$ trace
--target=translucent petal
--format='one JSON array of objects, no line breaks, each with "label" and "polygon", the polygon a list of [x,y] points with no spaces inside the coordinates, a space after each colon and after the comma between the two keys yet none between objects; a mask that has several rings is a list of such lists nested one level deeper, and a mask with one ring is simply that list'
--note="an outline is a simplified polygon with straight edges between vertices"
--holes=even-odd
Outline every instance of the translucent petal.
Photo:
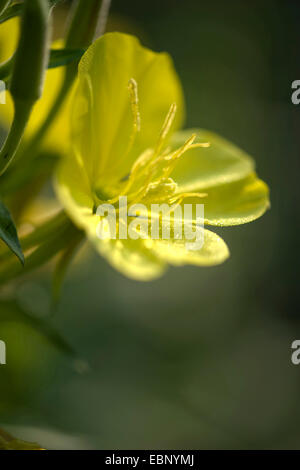
[{"label": "translucent petal", "polygon": [[144,240],[133,240],[129,239],[125,240],[110,240],[106,241],[98,240],[93,237],[92,240],[94,245],[101,255],[105,257],[110,264],[124,275],[132,279],[142,281],[150,281],[162,276],[166,269],[167,265],[160,257],[146,247]]},{"label": "translucent petal", "polygon": [[177,266],[188,264],[191,264],[201,266],[214,266],[223,263],[229,256],[229,251],[225,242],[216,234],[208,230],[204,229],[204,242],[202,248],[196,251],[191,250],[187,248],[187,240],[184,239],[180,240],[151,240],[152,248],[153,253],[161,259],[170,264]]},{"label": "translucent petal", "polygon": [[[172,127],[171,132],[179,128],[183,118],[183,97],[180,83],[170,58],[166,53],[156,53],[141,46],[138,40],[134,36],[118,33],[108,33],[96,41],[88,50],[81,60],[79,68],[79,83],[74,97],[73,112],[72,134],[76,149],[88,171],[89,176],[94,186],[105,185],[109,181],[119,179],[127,174],[138,155],[148,147],[152,147],[156,144],[162,126],[171,104],[176,101],[177,111]],[[134,118],[128,85],[131,78],[137,83],[138,99],[141,128],[133,140]]]},{"label": "translucent petal", "polygon": [[70,156],[62,159],[57,169],[55,181],[54,182],[57,195],[66,211],[75,224],[81,229],[88,230],[93,218],[93,213],[94,203],[93,194],[90,187],[90,183],[87,177],[85,170],[80,162],[74,157]]},{"label": "translucent petal", "polygon": [[190,135],[195,133],[198,137],[195,143],[200,142],[210,142],[209,148],[199,148],[189,149],[180,159],[175,169],[172,174],[172,178],[178,183],[178,192],[189,191],[197,191],[242,179],[254,171],[255,164],[252,158],[243,151],[230,142],[210,131],[199,129],[190,129],[175,133],[172,137],[171,145],[175,149],[183,145]]},{"label": "translucent petal", "polygon": [[[204,219],[206,224],[218,226],[230,226],[244,224],[253,221],[263,215],[270,206],[269,197],[269,190],[267,185],[257,177],[255,173],[252,173],[248,176],[240,180],[225,184],[213,187],[203,188],[203,192],[207,193],[207,197],[203,198],[200,203],[204,204]],[[188,198],[181,203],[183,204],[187,203],[192,204],[198,204],[200,199],[192,198]]]}]

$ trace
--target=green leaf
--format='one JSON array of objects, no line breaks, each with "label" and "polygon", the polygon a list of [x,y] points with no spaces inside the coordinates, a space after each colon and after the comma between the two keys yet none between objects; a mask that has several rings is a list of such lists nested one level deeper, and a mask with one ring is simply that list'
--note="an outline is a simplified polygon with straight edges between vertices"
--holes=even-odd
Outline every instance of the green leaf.
[{"label": "green leaf", "polygon": [[5,205],[0,201],[0,237],[12,251],[19,259],[24,266],[24,257],[18,237],[16,228],[9,212]]},{"label": "green leaf", "polygon": [[50,52],[50,57],[48,65],[48,68],[53,68],[63,66],[81,58],[85,51],[84,49],[52,49]]}]

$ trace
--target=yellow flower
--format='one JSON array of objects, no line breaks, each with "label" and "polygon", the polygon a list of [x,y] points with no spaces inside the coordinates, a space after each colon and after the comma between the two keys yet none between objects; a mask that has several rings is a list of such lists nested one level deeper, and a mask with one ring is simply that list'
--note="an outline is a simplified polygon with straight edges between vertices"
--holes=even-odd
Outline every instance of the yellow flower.
[{"label": "yellow flower", "polygon": [[141,46],[135,37],[119,33],[109,33],[97,40],[87,51],[80,62],[77,82],[72,101],[71,124],[71,148],[67,157],[63,159],[57,173],[56,186],[57,193],[70,218],[84,231],[100,253],[117,269],[129,277],[140,280],[148,280],[160,276],[168,265],[194,264],[201,266],[209,266],[221,263],[229,256],[227,245],[217,234],[205,229],[203,247],[197,251],[187,250],[185,239],[156,240],[152,239],[99,239],[96,232],[100,217],[95,214],[96,207],[102,203],[116,204],[119,196],[126,196],[129,203],[142,203],[148,207],[153,203],[183,204],[200,202],[204,204],[205,225],[227,226],[247,223],[261,216],[269,206],[268,187],[256,177],[253,160],[237,147],[213,133],[202,129],[180,130],[184,117],[184,101],[180,83],[169,56],[164,53],[156,53]]}]

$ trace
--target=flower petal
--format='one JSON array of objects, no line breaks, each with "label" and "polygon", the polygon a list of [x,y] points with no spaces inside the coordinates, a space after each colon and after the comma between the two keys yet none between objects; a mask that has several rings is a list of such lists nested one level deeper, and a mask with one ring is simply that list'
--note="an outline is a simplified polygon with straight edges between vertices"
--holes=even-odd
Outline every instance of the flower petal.
[{"label": "flower petal", "polygon": [[208,196],[200,200],[195,198],[187,198],[181,203],[195,204],[199,203],[204,204],[204,220],[205,224],[217,226],[233,226],[248,223],[255,220],[264,214],[266,210],[270,207],[268,186],[253,173],[248,176],[238,181],[213,187],[203,188],[203,190]]},{"label": "flower petal", "polygon": [[[132,164],[139,154],[148,147],[153,147],[156,143],[165,118],[172,103],[177,102],[177,113],[172,128],[174,130],[180,127],[183,117],[183,97],[181,87],[170,57],[165,53],[156,53],[141,46],[138,40],[134,36],[118,33],[108,33],[101,37],[87,50],[79,65],[79,83],[74,97],[72,130],[76,151],[80,156],[84,164],[88,169],[89,176],[94,185],[107,183],[108,179],[113,181],[127,174]],[[130,151],[130,145],[134,121],[128,85],[130,79],[135,79],[138,88],[139,108],[141,124],[141,131],[137,133],[133,146]]]},{"label": "flower petal", "polygon": [[129,239],[125,240],[101,240],[89,237],[96,248],[107,260],[113,267],[124,275],[132,279],[140,281],[149,281],[161,277],[164,273],[167,267],[166,263],[152,251],[148,249],[143,240],[133,240]]},{"label": "flower petal", "polygon": [[54,183],[57,196],[68,214],[75,224],[81,229],[88,230],[89,226],[92,222],[94,202],[88,179],[85,170],[77,159],[69,155],[68,157],[62,158],[58,166]]},{"label": "flower petal", "polygon": [[202,248],[196,251],[191,250],[187,248],[187,240],[184,239],[180,240],[150,240],[153,253],[161,259],[170,264],[177,266],[188,264],[191,264],[199,266],[214,266],[223,263],[229,256],[229,251],[225,241],[216,234],[204,228],[204,242]]},{"label": "flower petal", "polygon": [[263,215],[270,206],[269,197],[269,191],[268,186],[253,173],[243,180],[220,186],[211,191],[208,189],[208,196],[204,203],[205,217],[205,223],[212,225],[225,226],[230,226],[244,224],[255,220]]},{"label": "flower petal", "polygon": [[172,178],[176,181],[179,187],[178,192],[198,191],[219,185],[239,180],[245,177],[254,171],[255,164],[251,157],[233,144],[214,133],[206,130],[198,129],[189,129],[177,133],[173,135],[171,143],[174,150],[182,145],[194,132],[198,137],[195,143],[200,142],[209,142],[211,147],[205,148],[196,148],[188,150],[181,158],[172,174]]}]

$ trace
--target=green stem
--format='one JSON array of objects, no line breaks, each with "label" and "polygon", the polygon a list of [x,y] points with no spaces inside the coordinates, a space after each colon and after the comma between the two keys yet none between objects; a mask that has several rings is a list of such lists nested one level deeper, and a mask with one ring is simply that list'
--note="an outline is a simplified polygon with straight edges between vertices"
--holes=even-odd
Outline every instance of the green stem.
[{"label": "green stem", "polygon": [[14,117],[9,133],[3,146],[0,153],[0,176],[2,175],[10,164],[15,155],[18,148],[31,112],[34,102],[35,101],[20,101],[18,100],[15,104],[15,108]]},{"label": "green stem", "polygon": [[101,10],[102,4],[104,0],[89,0],[88,2],[85,0],[78,0],[73,9],[66,38],[66,48],[84,48],[89,46],[94,39],[96,32]]},{"label": "green stem", "polygon": [[[87,48],[94,39],[103,0],[78,0],[71,14],[71,18],[69,24],[69,28],[67,33],[65,47],[68,48]],[[78,61],[75,61],[66,67],[64,80],[51,109],[47,117],[38,130],[30,144],[30,150],[37,147],[53,121],[56,117],[75,79],[77,73]]]},{"label": "green stem", "polygon": [[[14,104],[14,116],[11,128],[0,154],[0,175],[2,175],[13,159],[20,143],[34,104],[41,97],[44,78],[44,72],[48,59],[48,39],[50,27],[49,14],[49,7],[48,0],[25,0],[22,14],[21,33],[17,49],[13,59],[13,70],[10,85],[10,90]],[[7,73],[7,66],[11,64],[9,60],[8,63],[2,64],[5,73]]]}]

